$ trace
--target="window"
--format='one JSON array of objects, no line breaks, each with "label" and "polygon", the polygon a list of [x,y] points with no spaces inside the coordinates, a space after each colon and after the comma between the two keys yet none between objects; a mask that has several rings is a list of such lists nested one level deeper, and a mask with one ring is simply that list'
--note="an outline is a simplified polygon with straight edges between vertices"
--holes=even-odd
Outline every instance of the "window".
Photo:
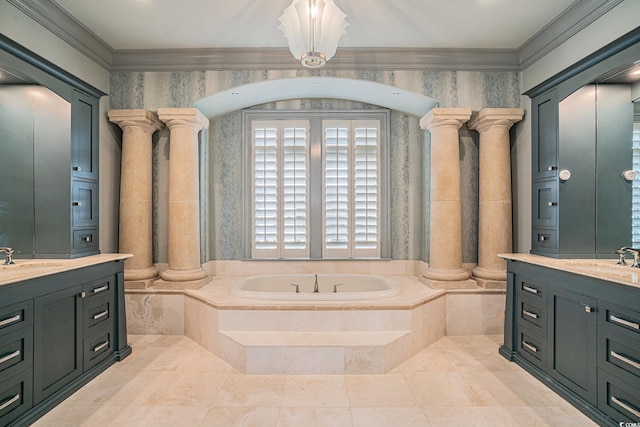
[{"label": "window", "polygon": [[636,177],[632,184],[632,211],[631,215],[632,221],[632,247],[640,247],[640,123],[636,122],[635,121],[633,129],[632,145],[633,157],[632,159],[633,169],[636,173]]},{"label": "window", "polygon": [[[267,113],[245,112],[245,128],[251,133],[245,139],[247,158],[247,193],[250,197],[246,204],[247,257],[259,259],[379,258],[388,256],[386,189],[386,134],[388,114],[384,112],[336,113]],[[285,118],[296,114],[294,119]]]}]

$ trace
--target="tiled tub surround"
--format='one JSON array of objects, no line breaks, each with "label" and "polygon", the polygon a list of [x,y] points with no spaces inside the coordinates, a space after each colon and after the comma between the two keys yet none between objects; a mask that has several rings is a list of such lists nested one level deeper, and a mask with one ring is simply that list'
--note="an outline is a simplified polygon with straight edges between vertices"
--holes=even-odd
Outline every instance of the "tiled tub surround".
[{"label": "tiled tub surround", "polygon": [[[277,263],[231,261],[208,266],[225,275],[216,275],[209,284],[197,290],[127,289],[127,314],[129,329],[134,334],[183,334],[217,355],[242,372],[249,374],[346,374],[385,373],[446,334],[498,334],[502,332],[504,313],[504,290],[471,289],[451,291],[431,289],[417,279],[411,262],[352,263],[352,271],[381,274],[402,287],[402,294],[384,299],[357,301],[316,301],[307,303],[255,300],[237,297],[231,293],[231,287],[248,273],[257,268],[264,274],[279,267]],[[340,271],[350,266],[348,262],[313,263],[315,271]],[[279,270],[294,273],[308,267],[307,263],[280,263]]]}]

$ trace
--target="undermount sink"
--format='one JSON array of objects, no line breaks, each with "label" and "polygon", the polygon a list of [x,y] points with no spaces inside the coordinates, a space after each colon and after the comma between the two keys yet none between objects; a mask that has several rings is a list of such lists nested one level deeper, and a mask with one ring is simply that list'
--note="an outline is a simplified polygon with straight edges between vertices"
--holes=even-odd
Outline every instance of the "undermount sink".
[{"label": "undermount sink", "polygon": [[19,260],[14,262],[16,263],[7,265],[5,264],[0,265],[0,272],[19,271],[44,268],[55,267],[61,266],[63,264],[59,262],[43,261],[23,261]]}]

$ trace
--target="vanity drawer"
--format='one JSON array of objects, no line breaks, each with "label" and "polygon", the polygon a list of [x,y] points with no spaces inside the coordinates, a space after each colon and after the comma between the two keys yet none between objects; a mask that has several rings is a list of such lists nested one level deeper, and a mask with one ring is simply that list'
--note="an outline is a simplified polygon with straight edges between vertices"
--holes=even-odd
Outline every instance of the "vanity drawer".
[{"label": "vanity drawer", "polygon": [[638,422],[640,419],[640,393],[637,392],[640,390],[640,380],[635,380],[631,382],[627,382],[604,370],[598,369],[598,408],[616,421],[616,423],[631,422]]},{"label": "vanity drawer", "polygon": [[640,341],[632,340],[622,334],[600,327],[598,330],[598,366],[611,372],[622,378],[634,378],[640,381]]},{"label": "vanity drawer", "polygon": [[532,227],[532,248],[537,248],[543,250],[557,250],[558,246],[557,234],[557,230],[555,229],[542,228]]},{"label": "vanity drawer", "polygon": [[8,335],[3,336],[0,345],[0,384],[14,375],[32,366],[33,362],[33,333],[31,327],[25,327]]},{"label": "vanity drawer", "polygon": [[525,277],[518,277],[517,288],[517,296],[518,300],[527,300],[528,303],[535,306],[540,309],[544,309],[546,306],[546,298],[547,286],[543,284],[534,281]]},{"label": "vanity drawer", "polygon": [[29,325],[33,324],[33,306],[32,301],[27,301],[17,304],[1,308],[0,309],[0,337],[15,331]]},{"label": "vanity drawer", "polygon": [[600,311],[599,324],[611,330],[622,333],[631,339],[638,340],[640,343],[640,312],[635,311],[608,303],[603,302],[600,306]]},{"label": "vanity drawer", "polygon": [[115,285],[114,280],[114,276],[110,276],[84,285],[83,287],[84,297],[83,301],[84,305],[93,304],[94,301],[111,296],[112,297],[114,293],[114,289]]},{"label": "vanity drawer", "polygon": [[75,230],[73,232],[73,250],[83,252],[93,250],[97,250],[98,246],[98,231],[94,228],[89,229]]},{"label": "vanity drawer", "polygon": [[547,326],[547,322],[546,309],[537,304],[530,303],[528,298],[526,299],[519,299],[518,304],[518,322],[531,328],[537,331],[538,334],[542,336],[546,336]]},{"label": "vanity drawer", "polygon": [[9,424],[30,409],[33,404],[31,382],[32,384],[33,373],[30,368],[5,381],[0,382],[0,425],[4,426]]},{"label": "vanity drawer", "polygon": [[84,315],[83,326],[85,335],[89,335],[94,331],[102,328],[106,325],[113,325],[114,308],[114,304],[112,295],[107,295],[107,297],[96,300],[91,303],[84,306],[83,311]]},{"label": "vanity drawer", "polygon": [[524,358],[536,366],[542,369],[546,368],[547,351],[546,342],[547,340],[542,338],[532,331],[524,327],[520,326],[518,327],[517,352]]},{"label": "vanity drawer", "polygon": [[85,371],[107,358],[114,351],[113,342],[113,328],[111,327],[97,332],[90,336],[84,339],[84,367]]}]

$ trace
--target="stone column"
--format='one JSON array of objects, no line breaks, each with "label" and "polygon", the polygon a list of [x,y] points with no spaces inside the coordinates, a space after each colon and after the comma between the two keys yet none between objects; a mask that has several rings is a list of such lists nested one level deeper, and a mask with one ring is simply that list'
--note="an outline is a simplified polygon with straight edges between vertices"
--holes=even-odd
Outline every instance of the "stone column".
[{"label": "stone column", "polygon": [[478,246],[478,264],[472,273],[479,286],[487,288],[506,288],[506,262],[496,255],[512,252],[512,206],[511,183],[510,148],[509,131],[512,125],[522,119],[524,111],[518,108],[486,108],[475,114],[468,124],[468,128],[477,130],[480,136],[479,149],[479,223]]},{"label": "stone column", "polygon": [[469,279],[469,273],[462,268],[461,209],[459,142],[459,128],[471,117],[471,110],[462,108],[434,108],[420,120],[421,129],[429,129],[431,134],[430,191],[430,252],[429,267],[423,274],[424,278],[434,288],[467,288],[476,287],[476,283]]},{"label": "stone column", "polygon": [[161,273],[161,280],[156,281],[155,287],[165,288],[196,289],[207,283],[209,279],[200,262],[200,228],[199,205],[199,173],[198,132],[204,128],[208,128],[208,119],[196,108],[159,108],[158,117],[166,124],[170,131],[169,150],[169,176],[168,261],[168,269]]},{"label": "stone column", "polygon": [[118,124],[123,129],[122,147],[120,193],[119,232],[119,252],[133,254],[132,258],[128,259],[125,264],[125,287],[130,288],[145,288],[151,286],[158,277],[158,271],[153,264],[152,253],[152,136],[154,132],[165,127],[153,112],[141,109],[131,109],[127,110],[108,110],[108,116],[111,122]]}]

